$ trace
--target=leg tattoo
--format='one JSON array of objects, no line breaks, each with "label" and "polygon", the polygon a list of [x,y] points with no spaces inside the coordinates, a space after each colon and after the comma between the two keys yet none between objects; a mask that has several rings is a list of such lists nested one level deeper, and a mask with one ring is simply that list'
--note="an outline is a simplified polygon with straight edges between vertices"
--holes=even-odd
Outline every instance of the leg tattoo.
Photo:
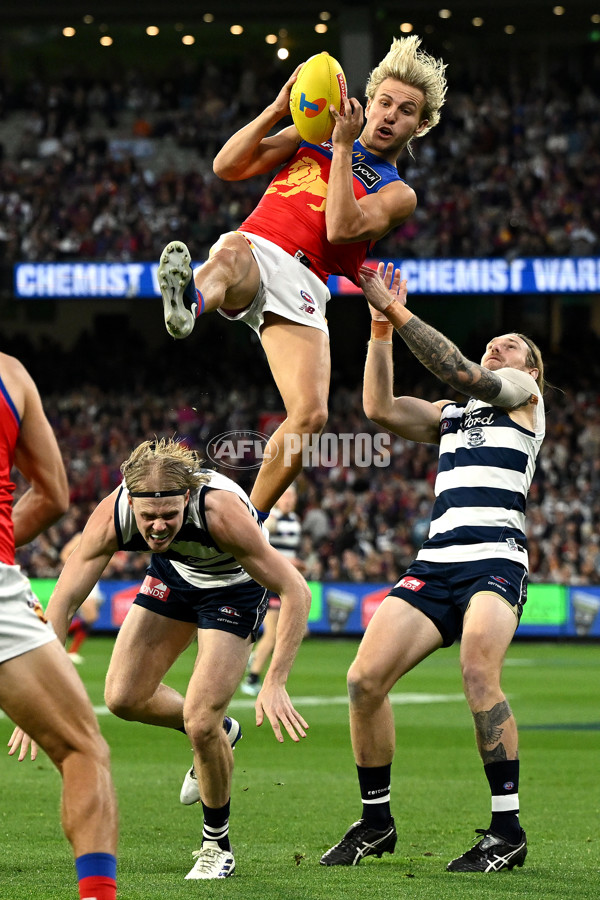
[{"label": "leg tattoo", "polygon": [[[500,741],[504,731],[502,724],[513,715],[507,700],[494,705],[491,710],[478,712],[473,714],[476,733],[484,763],[493,762],[507,758],[505,747]],[[488,751],[483,750],[485,746],[493,748]]]}]

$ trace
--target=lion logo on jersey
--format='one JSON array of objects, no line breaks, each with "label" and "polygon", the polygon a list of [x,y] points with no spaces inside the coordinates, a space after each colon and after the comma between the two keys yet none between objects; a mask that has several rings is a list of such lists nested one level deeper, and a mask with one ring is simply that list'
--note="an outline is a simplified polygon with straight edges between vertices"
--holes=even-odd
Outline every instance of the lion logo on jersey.
[{"label": "lion logo on jersey", "polygon": [[324,212],[326,207],[327,183],[321,174],[321,167],[316,160],[308,156],[304,156],[294,162],[289,168],[285,177],[272,182],[266,193],[279,193],[283,198],[300,193],[306,193],[322,198],[321,202],[317,205],[307,201],[308,206],[316,212]]}]

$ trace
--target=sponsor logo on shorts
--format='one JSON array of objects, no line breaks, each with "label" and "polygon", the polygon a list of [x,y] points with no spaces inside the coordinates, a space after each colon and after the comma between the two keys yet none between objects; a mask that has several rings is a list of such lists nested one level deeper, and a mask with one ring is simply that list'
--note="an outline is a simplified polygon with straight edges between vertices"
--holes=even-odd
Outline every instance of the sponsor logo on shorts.
[{"label": "sponsor logo on shorts", "polygon": [[140,593],[146,595],[164,602],[170,593],[170,589],[160,580],[147,574],[140,588]]},{"label": "sponsor logo on shorts", "polygon": [[397,587],[401,587],[405,588],[414,592],[419,591],[426,583],[416,578],[412,577],[405,576],[398,582]]},{"label": "sponsor logo on shorts", "polygon": [[241,613],[235,609],[231,607],[227,606],[219,607],[219,612],[227,616],[241,618]]},{"label": "sponsor logo on shorts", "polygon": [[489,580],[487,584],[496,590],[500,590],[505,593],[507,593],[507,589],[503,585],[498,583],[498,582],[493,580]]},{"label": "sponsor logo on shorts", "polygon": [[300,295],[304,302],[300,308],[301,311],[305,311],[311,315],[315,313],[316,306],[315,302],[309,293],[301,289]]}]

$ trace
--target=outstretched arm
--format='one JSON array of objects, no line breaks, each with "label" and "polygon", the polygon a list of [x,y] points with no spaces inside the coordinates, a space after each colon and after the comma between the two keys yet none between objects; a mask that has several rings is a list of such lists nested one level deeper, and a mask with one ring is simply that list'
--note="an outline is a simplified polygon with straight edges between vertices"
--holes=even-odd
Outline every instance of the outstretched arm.
[{"label": "outstretched arm", "polygon": [[[377,424],[400,436],[413,441],[432,443],[439,443],[439,431],[440,409],[438,405],[410,396],[394,396],[393,389],[394,375],[392,351],[393,326],[382,312],[370,305],[371,318],[371,338],[368,345],[363,384],[363,405],[366,416]],[[395,274],[392,285],[391,269],[386,276],[390,288],[397,295],[399,303],[404,304],[406,297],[406,281],[401,281],[399,271]]]},{"label": "outstretched arm", "polygon": [[453,342],[405,308],[406,291],[402,297],[399,292],[400,276],[392,278],[393,264],[384,265],[380,262],[377,272],[365,266],[361,268],[360,281],[362,289],[371,306],[383,313],[418,360],[438,378],[459,392],[490,402],[497,398],[504,383],[499,375],[467,359]]}]

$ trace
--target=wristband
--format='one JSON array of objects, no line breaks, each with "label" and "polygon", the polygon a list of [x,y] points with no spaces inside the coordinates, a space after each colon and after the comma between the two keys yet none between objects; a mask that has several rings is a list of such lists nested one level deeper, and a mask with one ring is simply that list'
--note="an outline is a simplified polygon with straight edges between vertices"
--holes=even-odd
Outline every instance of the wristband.
[{"label": "wristband", "polygon": [[393,330],[393,325],[388,321],[371,320],[371,339],[378,340],[385,342],[389,342],[392,336]]}]

